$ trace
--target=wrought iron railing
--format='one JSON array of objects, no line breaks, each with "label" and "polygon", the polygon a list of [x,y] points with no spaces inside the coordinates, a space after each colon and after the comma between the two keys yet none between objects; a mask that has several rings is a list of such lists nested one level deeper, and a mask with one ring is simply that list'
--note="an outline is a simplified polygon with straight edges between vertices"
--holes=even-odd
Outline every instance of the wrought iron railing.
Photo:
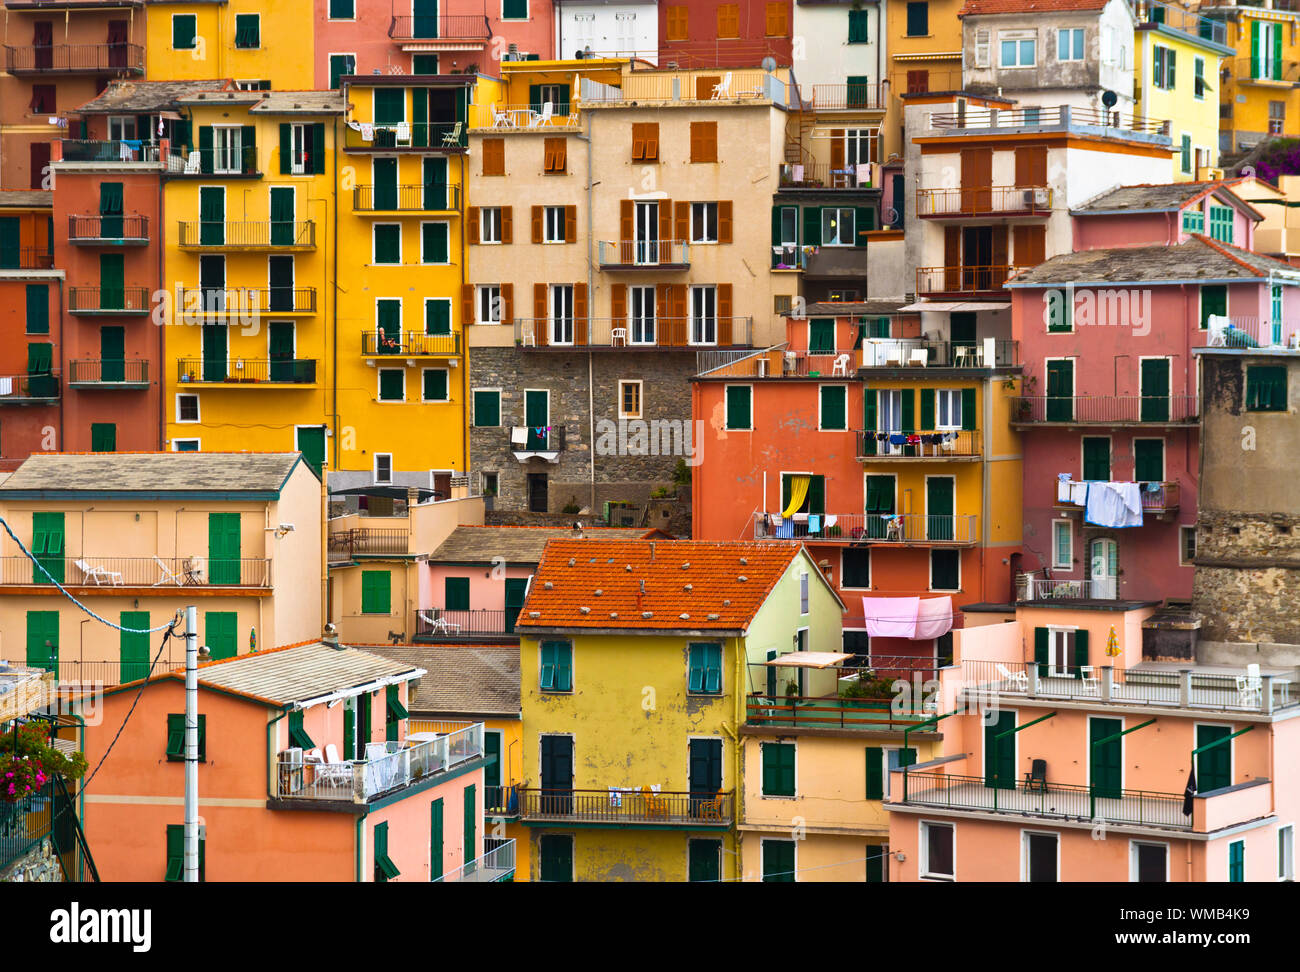
[{"label": "wrought iron railing", "polygon": [[177,362],[177,380],[181,383],[195,382],[204,383],[219,382],[225,384],[314,384],[317,377],[317,359],[280,358],[276,359],[246,359],[242,358],[224,359],[180,358]]},{"label": "wrought iron railing", "polygon": [[51,400],[58,399],[60,395],[60,376],[56,371],[46,373],[32,373],[9,376],[0,376],[0,404],[13,403],[21,404],[34,400]]},{"label": "wrought iron railing", "polygon": [[41,73],[143,74],[145,69],[144,49],[142,45],[126,43],[100,44],[60,44],[5,47],[6,71],[11,74]]},{"label": "wrought iron railing", "polygon": [[796,695],[779,695],[771,696],[761,693],[751,693],[747,698],[746,723],[750,725],[853,729],[881,731],[907,728],[928,717],[926,713],[898,714],[892,711],[892,697],[882,699],[819,697]]},{"label": "wrought iron railing", "polygon": [[0,556],[0,584],[16,586],[38,586],[51,584],[46,572],[61,584],[85,587],[111,587],[233,586],[262,588],[271,587],[271,560],[266,558],[148,557],[104,557],[84,554],[79,557],[36,557],[44,571],[25,556]]},{"label": "wrought iron railing", "polygon": [[936,544],[968,545],[978,541],[977,515],[878,514],[794,514],[787,518],[770,513],[754,513],[753,518],[753,536],[755,540],[804,540],[808,541]]},{"label": "wrought iron railing", "polygon": [[1025,268],[1011,265],[954,265],[950,266],[918,267],[916,271],[916,294],[923,295],[950,293],[955,294],[1001,292],[1006,281]]},{"label": "wrought iron railing", "polygon": [[752,339],[752,317],[734,317],[672,318],[630,315],[625,318],[541,318],[515,318],[515,341],[524,348],[565,347],[602,347],[611,348],[664,347],[686,348],[699,347],[749,347]]},{"label": "wrought iron railing", "polygon": [[480,15],[442,15],[427,16],[395,16],[391,19],[388,36],[396,41],[445,40],[473,40],[486,41],[491,35],[487,17]]},{"label": "wrought iron railing", "polygon": [[461,354],[460,333],[438,334],[426,334],[410,331],[399,334],[391,334],[383,331],[367,330],[362,332],[362,355],[389,356],[453,356]]},{"label": "wrought iron railing", "polygon": [[994,186],[978,188],[948,188],[918,189],[916,199],[917,215],[922,217],[945,216],[968,216],[1002,214],[1027,215],[1050,215],[1053,198],[1052,188],[1037,186]]},{"label": "wrought iron railing", "polygon": [[982,454],[982,436],[978,429],[954,429],[941,431],[916,433],[905,433],[882,431],[856,431],[857,457],[862,459],[921,458],[964,458],[977,457]]},{"label": "wrought iron railing", "polygon": [[469,609],[461,610],[432,607],[417,611],[416,637],[452,638],[486,636],[499,636],[514,633],[518,610],[508,613],[504,610],[486,609]]},{"label": "wrought iron railing", "polygon": [[149,361],[145,359],[81,359],[70,361],[69,384],[91,384],[107,386],[126,384],[132,385],[149,383]]},{"label": "wrought iron railing", "polygon": [[131,286],[113,288],[74,286],[69,289],[69,309],[71,313],[148,313],[152,310],[151,293],[147,287]]},{"label": "wrought iron railing", "polygon": [[598,241],[598,262],[603,269],[653,269],[667,267],[687,267],[690,263],[690,244],[682,241],[670,240],[640,241]]},{"label": "wrought iron railing", "polygon": [[177,286],[178,312],[188,312],[191,305],[201,308],[200,313],[213,314],[230,314],[242,312],[316,313],[316,287],[281,287],[259,288],[236,287],[214,288]]},{"label": "wrought iron railing", "polygon": [[315,220],[289,220],[285,221],[267,220],[255,221],[182,221],[178,223],[178,242],[180,246],[192,248],[279,248],[311,248],[315,246]]},{"label": "wrought iron railing", "polygon": [[95,242],[109,240],[117,242],[129,240],[147,242],[149,238],[149,222],[147,216],[139,215],[107,216],[97,215],[77,215],[68,217],[69,226],[68,233],[69,241],[73,243]]},{"label": "wrought iron railing", "polygon": [[49,247],[12,246],[0,247],[0,270],[11,269],[51,269],[54,265],[54,256]]},{"label": "wrought iron railing", "polygon": [[779,175],[779,185],[781,189],[816,189],[820,190],[857,189],[872,188],[869,166],[862,169],[855,165],[845,165],[835,166],[825,163],[781,163]]},{"label": "wrought iron railing", "polygon": [[468,145],[467,127],[463,121],[448,122],[422,122],[379,124],[362,123],[359,129],[354,129],[350,126],[345,130],[344,149],[356,151],[378,151],[386,149],[415,148],[440,149],[461,149]]},{"label": "wrought iron railing", "polygon": [[404,556],[410,553],[410,531],[402,529],[355,528],[344,530],[331,530],[328,537],[328,552],[330,560],[348,560],[357,555],[380,556],[387,555]]},{"label": "wrought iron railing", "polygon": [[1011,416],[1014,423],[1085,424],[1112,424],[1118,422],[1165,424],[1174,423],[1196,423],[1199,413],[1199,401],[1196,395],[1166,395],[1162,396],[1023,396],[1011,399]]},{"label": "wrought iron railing", "polygon": [[460,186],[437,183],[428,185],[382,185],[368,184],[356,186],[353,191],[353,209],[360,212],[386,211],[435,212],[460,210]]},{"label": "wrought iron railing", "polygon": [[688,823],[700,827],[725,826],[731,822],[734,808],[732,792],[703,793],[656,791],[646,787],[611,787],[607,789],[563,789],[519,788],[521,818],[527,820],[557,820],[611,823],[672,824]]}]

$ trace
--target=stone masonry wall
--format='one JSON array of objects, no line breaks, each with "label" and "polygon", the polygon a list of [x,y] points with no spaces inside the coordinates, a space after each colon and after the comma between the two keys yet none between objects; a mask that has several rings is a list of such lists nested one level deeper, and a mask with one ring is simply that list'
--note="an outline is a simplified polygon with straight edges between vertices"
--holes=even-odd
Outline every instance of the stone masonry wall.
[{"label": "stone masonry wall", "polygon": [[1300,517],[1292,514],[1250,514],[1201,510],[1199,514],[1193,608],[1206,619],[1200,636],[1203,640],[1229,642],[1262,642],[1300,644],[1300,600],[1295,593],[1300,580]]},{"label": "stone masonry wall", "polygon": [[25,854],[0,871],[0,883],[54,883],[63,881],[63,872],[51,839],[47,838],[41,841]]}]

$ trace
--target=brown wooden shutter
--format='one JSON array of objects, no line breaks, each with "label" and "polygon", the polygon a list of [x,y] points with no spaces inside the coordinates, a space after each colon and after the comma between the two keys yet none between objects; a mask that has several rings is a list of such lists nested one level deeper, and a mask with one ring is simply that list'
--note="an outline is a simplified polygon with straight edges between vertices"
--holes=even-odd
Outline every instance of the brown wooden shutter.
[{"label": "brown wooden shutter", "polygon": [[992,160],[992,149],[965,149],[960,152],[962,200],[962,212],[987,212],[991,210]]},{"label": "brown wooden shutter", "polygon": [[732,317],[733,309],[733,284],[725,283],[717,286],[718,327],[717,340],[719,346],[731,345],[733,341]]},{"label": "brown wooden shutter", "polygon": [[1042,146],[1016,148],[1015,153],[1015,183],[1016,187],[1035,186],[1045,186],[1047,182],[1047,161],[1046,148]]},{"label": "brown wooden shutter", "polygon": [[733,201],[718,201],[718,235],[719,243],[729,244],[733,242]]},{"label": "brown wooden shutter", "polygon": [[490,138],[483,140],[482,145],[483,154],[482,171],[483,176],[497,176],[505,174],[504,161],[504,138]]},{"label": "brown wooden shutter", "polygon": [[462,287],[462,306],[461,311],[462,325],[467,325],[475,322],[474,307],[475,289],[473,285],[465,283]]},{"label": "brown wooden shutter", "polygon": [[689,134],[690,142],[689,146],[690,152],[690,161],[693,162],[699,161],[699,157],[701,153],[700,146],[700,123],[690,122]]},{"label": "brown wooden shutter", "polygon": [[947,226],[944,232],[944,282],[943,286],[945,290],[958,290],[961,278],[961,227]]},{"label": "brown wooden shutter", "polygon": [[683,284],[670,285],[670,293],[673,311],[673,316],[678,321],[672,343],[676,345],[688,345],[689,329],[687,306],[687,287]]},{"label": "brown wooden shutter", "polygon": [[566,243],[577,243],[577,209],[576,205],[564,206],[564,216],[565,238]]},{"label": "brown wooden shutter", "polygon": [[634,202],[630,199],[621,199],[620,204],[619,231],[619,240],[627,243],[633,239],[634,223]]},{"label": "brown wooden shutter", "polygon": [[712,100],[713,88],[722,81],[721,76],[715,76],[711,75],[705,76],[701,75],[696,78],[696,101],[706,102]]},{"label": "brown wooden shutter", "polygon": [[830,156],[832,169],[843,169],[845,166],[845,129],[831,129],[831,149]]},{"label": "brown wooden shutter", "polygon": [[632,142],[631,155],[632,161],[644,161],[646,157],[646,135],[645,131],[646,125],[643,123],[632,123]]},{"label": "brown wooden shutter", "polygon": [[611,289],[611,316],[615,322],[615,326],[627,319],[627,284],[612,284]]},{"label": "brown wooden shutter", "polygon": [[538,244],[543,242],[543,207],[539,206],[531,206],[531,243]]},{"label": "brown wooden shutter", "polygon": [[549,335],[547,320],[547,285],[535,282],[533,290],[533,313],[534,321],[533,326],[537,346],[546,345]]},{"label": "brown wooden shutter", "polygon": [[480,241],[480,211],[479,207],[469,207],[467,216],[469,241],[470,244],[478,244]]},{"label": "brown wooden shutter", "polygon": [[645,161],[659,161],[659,125],[656,121],[655,123],[644,123],[643,126],[645,133]]},{"label": "brown wooden shutter", "polygon": [[672,319],[671,302],[671,285],[662,283],[655,286],[656,302],[656,343],[661,346],[672,344],[671,336],[674,328],[678,326]]},{"label": "brown wooden shutter", "polygon": [[673,239],[673,205],[671,201],[663,200],[659,202],[658,214],[659,216],[659,237],[661,241]]},{"label": "brown wooden shutter", "polygon": [[575,345],[584,346],[588,343],[588,287],[586,283],[574,283],[574,313],[575,323],[574,327],[575,339]]},{"label": "brown wooden shutter", "polygon": [[1008,240],[1007,227],[1004,225],[992,227],[992,266],[995,268],[992,275],[991,286],[1001,286],[1005,279],[1005,268],[1008,263]]},{"label": "brown wooden shutter", "polygon": [[512,207],[501,207],[501,240],[503,244],[509,244],[513,242],[513,228]]},{"label": "brown wooden shutter", "polygon": [[1043,262],[1045,258],[1045,226],[1015,226],[1013,235],[1014,253],[1013,252],[1014,265],[1021,267],[1033,267]]},{"label": "brown wooden shutter", "polygon": [[675,233],[672,237],[678,241],[685,242],[689,240],[690,232],[689,224],[690,202],[677,202],[675,210]]},{"label": "brown wooden shutter", "polygon": [[501,294],[503,305],[503,322],[513,323],[514,318],[514,308],[513,283],[506,283],[501,285]]}]

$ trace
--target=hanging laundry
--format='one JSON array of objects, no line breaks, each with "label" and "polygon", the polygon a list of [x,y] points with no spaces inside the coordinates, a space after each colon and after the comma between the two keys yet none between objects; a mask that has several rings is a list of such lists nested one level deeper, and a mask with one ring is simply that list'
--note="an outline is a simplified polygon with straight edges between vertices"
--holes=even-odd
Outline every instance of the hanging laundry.
[{"label": "hanging laundry", "polygon": [[915,445],[920,443],[920,436],[915,434],[911,434],[906,437],[907,444]]},{"label": "hanging laundry", "polygon": [[902,445],[906,443],[907,437],[900,433],[892,433],[889,437],[889,441],[891,445]]},{"label": "hanging laundry", "polygon": [[1090,484],[1085,505],[1085,523],[1112,528],[1142,526],[1140,491],[1137,483],[1094,482]]},{"label": "hanging laundry", "polygon": [[820,515],[814,514],[809,514],[808,519],[808,530],[809,534],[815,534],[820,532],[821,524],[821,519]]},{"label": "hanging laundry", "polygon": [[1088,482],[1071,482],[1070,489],[1069,502],[1076,505],[1085,506],[1087,501],[1088,491]]}]

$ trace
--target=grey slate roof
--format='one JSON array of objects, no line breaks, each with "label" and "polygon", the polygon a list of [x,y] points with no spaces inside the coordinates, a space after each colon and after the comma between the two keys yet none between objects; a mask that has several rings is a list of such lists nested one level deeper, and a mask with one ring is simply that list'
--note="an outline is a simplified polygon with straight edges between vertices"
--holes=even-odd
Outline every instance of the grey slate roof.
[{"label": "grey slate roof", "polygon": [[114,81],[99,95],[76,110],[82,113],[147,112],[176,108],[182,98],[202,91],[219,91],[229,82],[221,79],[183,81]]},{"label": "grey slate roof", "polygon": [[356,648],[336,648],[318,641],[254,654],[245,655],[201,666],[198,673],[199,682],[205,686],[243,694],[266,703],[283,706],[370,684],[384,678],[399,680],[416,676],[421,672],[419,666],[393,660]]},{"label": "grey slate roof", "polygon": [[0,207],[11,208],[52,207],[52,192],[37,190],[5,190],[0,192]]},{"label": "grey slate roof", "polygon": [[271,91],[259,93],[263,98],[250,109],[250,114],[313,114],[317,115],[342,114],[346,106],[346,101],[338,91]]},{"label": "grey slate roof", "polygon": [[[508,564],[539,564],[545,544],[552,539],[573,539],[578,535],[571,529],[543,527],[486,526],[458,526],[450,535],[427,559],[432,562],[455,563],[489,563],[496,557],[503,557]],[[629,541],[642,539],[652,532],[657,539],[671,539],[671,535],[657,529],[639,528],[589,528],[583,530],[583,538]]]},{"label": "grey slate roof", "polygon": [[179,453],[32,454],[0,486],[0,494],[14,491],[75,492],[80,491],[137,493],[180,492],[277,493],[300,458],[298,453]]},{"label": "grey slate roof", "polygon": [[426,671],[415,686],[407,707],[411,714],[519,717],[520,713],[520,650],[518,646],[419,645],[415,646],[369,646],[365,650],[406,665],[418,667]]},{"label": "grey slate roof", "polygon": [[1043,286],[1068,283],[1146,282],[1153,283],[1184,280],[1250,280],[1268,276],[1270,268],[1294,273],[1296,268],[1270,257],[1218,243],[1212,244],[1202,237],[1196,236],[1182,244],[1094,249],[1056,256],[1008,281],[1009,288]]},{"label": "grey slate roof", "polygon": [[845,302],[817,302],[806,305],[803,311],[803,317],[833,317],[887,315],[896,313],[906,302],[903,298]]},{"label": "grey slate roof", "polygon": [[1102,213],[1120,211],[1174,211],[1180,209],[1210,191],[1218,190],[1227,196],[1234,196],[1229,186],[1218,180],[1212,181],[1165,184],[1143,184],[1117,187],[1094,198],[1070,211],[1077,214]]}]

